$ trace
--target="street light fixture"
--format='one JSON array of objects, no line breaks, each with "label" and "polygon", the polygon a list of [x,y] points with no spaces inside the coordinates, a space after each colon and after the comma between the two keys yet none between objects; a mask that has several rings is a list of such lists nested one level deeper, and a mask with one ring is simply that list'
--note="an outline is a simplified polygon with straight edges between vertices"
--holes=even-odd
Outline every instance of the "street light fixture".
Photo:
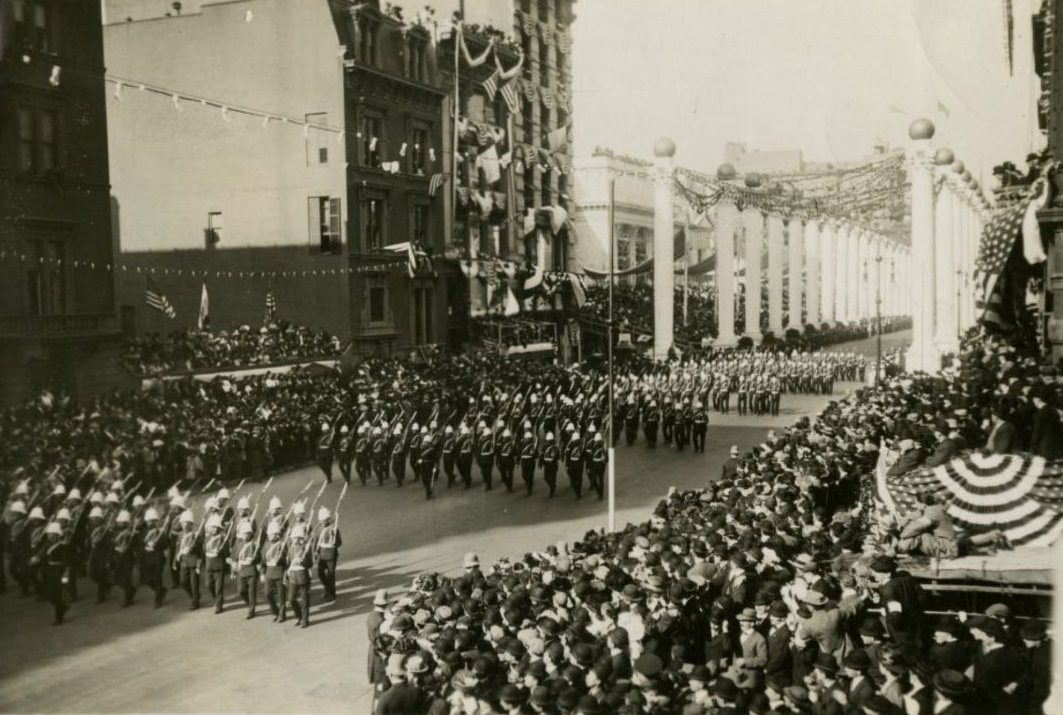
[{"label": "street light fixture", "polygon": [[[879,252],[870,260],[875,262],[875,298],[876,320],[876,358],[875,385],[879,385],[882,374],[882,317],[881,310],[882,296],[881,285],[882,281],[881,268],[882,261],[888,261],[891,273],[891,282],[892,284],[894,264],[892,259],[888,259]],[[864,281],[868,281],[869,261],[865,259],[864,264]]]}]

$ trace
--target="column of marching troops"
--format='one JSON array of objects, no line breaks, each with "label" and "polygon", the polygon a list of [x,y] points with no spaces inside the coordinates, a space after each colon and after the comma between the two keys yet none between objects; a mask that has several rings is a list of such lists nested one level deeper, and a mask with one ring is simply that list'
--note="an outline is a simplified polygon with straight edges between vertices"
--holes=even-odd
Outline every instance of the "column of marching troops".
[{"label": "column of marching troops", "polygon": [[334,509],[319,504],[325,485],[320,487],[312,503],[304,495],[312,487],[309,483],[286,509],[277,495],[270,498],[261,522],[258,517],[262,501],[272,483],[272,478],[253,495],[234,496],[245,490],[243,482],[232,491],[224,487],[206,499],[198,519],[188,503],[193,491],[183,493],[175,489],[163,500],[137,494],[117,477],[110,481],[96,479],[86,499],[76,487],[68,491],[61,486],[48,493],[32,493],[27,482],[18,483],[7,509],[15,518],[10,529],[10,571],[24,597],[36,595],[53,605],[55,625],[61,624],[72,600],[78,600],[78,577],[87,575],[94,585],[96,604],[103,604],[117,588],[123,608],[133,605],[139,584],[151,590],[155,609],[161,607],[169,587],[185,590],[191,610],[201,608],[204,581],[215,613],[221,613],[230,581],[246,607],[246,619],[255,617],[261,584],[274,621],[285,622],[290,606],[296,625],[309,626],[311,572],[315,569],[326,601],[336,600],[336,564],[342,541],[338,525],[338,508],[347,490],[342,491]]},{"label": "column of marching troops", "polygon": [[549,497],[555,496],[562,467],[577,500],[583,496],[584,476],[599,500],[604,496],[608,455],[605,431],[612,427],[612,442],[635,443],[641,431],[646,448],[655,449],[660,441],[682,452],[692,442],[694,452],[704,452],[710,408],[726,414],[734,391],[739,412],[778,414],[782,392],[832,393],[834,379],[858,379],[865,363],[862,357],[841,352],[789,355],[723,353],[666,365],[625,367],[614,374],[614,414],[610,426],[606,373],[568,369],[555,381],[517,381],[511,394],[497,385],[475,396],[458,392],[429,400],[424,394],[396,403],[366,389],[351,392],[351,406],[325,418],[318,441],[317,463],[326,476],[311,503],[308,483],[287,508],[273,495],[260,522],[259,511],[273,478],[253,494],[244,482],[208,497],[198,518],[190,507],[192,494],[204,494],[216,483],[213,474],[203,489],[171,490],[165,498],[141,494],[113,469],[86,470],[77,481],[92,480],[85,492],[46,480],[33,492],[28,479],[19,483],[7,503],[9,568],[23,595],[34,594],[51,602],[57,624],[62,622],[70,600],[78,598],[78,577],[87,575],[95,585],[97,602],[104,602],[117,587],[124,607],[132,604],[139,586],[148,587],[158,608],[170,587],[185,590],[192,610],[200,607],[203,580],[216,613],[222,611],[228,582],[233,582],[250,618],[255,615],[261,586],[275,621],[286,621],[289,605],[298,625],[309,625],[310,574],[316,569],[325,601],[334,600],[338,551],[342,543],[336,517],[340,501],[332,509],[318,504],[337,467],[345,483],[340,495],[341,502],[355,473],[363,485],[395,481],[401,488],[412,471],[430,499],[441,474],[449,487],[472,488],[475,464],[485,490],[493,490],[495,471],[508,492],[514,491],[517,469],[530,496],[540,469]]}]

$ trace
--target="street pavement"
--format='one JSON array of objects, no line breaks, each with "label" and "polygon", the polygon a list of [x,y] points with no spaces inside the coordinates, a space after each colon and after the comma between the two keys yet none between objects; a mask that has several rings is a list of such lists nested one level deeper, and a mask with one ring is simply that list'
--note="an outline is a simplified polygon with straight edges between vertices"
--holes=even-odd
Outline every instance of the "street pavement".
[{"label": "street pavement", "polygon": [[[274,623],[264,603],[255,619],[248,621],[231,581],[225,612],[215,615],[209,606],[190,613],[184,592],[171,589],[162,608],[152,609],[150,592],[142,587],[133,606],[122,609],[119,594],[96,606],[91,581],[80,580],[80,596],[61,627],[53,627],[48,604],[20,598],[10,589],[0,599],[0,631],[6,635],[0,654],[0,713],[190,712],[239,713],[370,713],[372,694],[366,675],[368,648],[365,622],[376,589],[402,590],[420,571],[458,572],[463,554],[475,550],[483,562],[542,549],[561,540],[573,541],[606,523],[606,504],[593,496],[576,500],[562,471],[557,496],[548,500],[540,474],[533,495],[526,496],[521,485],[509,494],[498,483],[492,492],[483,491],[474,468],[474,489],[438,487],[436,499],[426,500],[419,484],[408,482],[405,487],[352,484],[338,514],[343,540],[335,603],[322,604],[315,576],[309,629]],[[620,445],[616,451],[617,526],[644,520],[670,487],[696,488],[717,477],[732,444],[744,450],[761,442],[768,428],[789,425],[803,415],[814,415],[831,397],[785,394],[779,418],[712,415],[706,454]],[[274,478],[270,491],[288,504],[308,483],[312,495],[323,477],[315,466]],[[343,485],[337,478],[325,491],[321,503],[333,508]],[[836,384],[835,400],[858,385]],[[256,496],[261,487],[253,484],[246,493]]]}]

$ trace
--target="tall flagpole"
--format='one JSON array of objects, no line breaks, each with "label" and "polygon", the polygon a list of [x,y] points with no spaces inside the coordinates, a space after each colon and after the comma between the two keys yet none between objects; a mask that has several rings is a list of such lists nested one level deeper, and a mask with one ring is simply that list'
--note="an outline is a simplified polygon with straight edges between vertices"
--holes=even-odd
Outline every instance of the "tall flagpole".
[{"label": "tall flagpole", "polygon": [[[450,179],[451,201],[451,234],[449,238],[445,237],[448,244],[454,240],[454,233],[457,224],[458,166],[459,149],[458,145],[459,135],[460,83],[459,73],[460,59],[460,42],[463,25],[465,4],[464,0],[460,0],[459,12],[460,16],[453,29],[454,75],[453,120],[452,145],[452,170]],[[467,293],[468,330],[467,341],[470,346],[473,339],[472,323],[472,305],[474,280],[470,263]],[[466,257],[472,258],[471,248],[466,237]]]}]

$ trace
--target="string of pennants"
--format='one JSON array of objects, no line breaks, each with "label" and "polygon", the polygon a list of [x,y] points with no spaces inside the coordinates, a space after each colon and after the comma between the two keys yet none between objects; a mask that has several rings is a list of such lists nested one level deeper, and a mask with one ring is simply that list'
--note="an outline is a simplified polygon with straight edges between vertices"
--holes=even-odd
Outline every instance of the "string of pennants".
[{"label": "string of pennants", "polygon": [[34,264],[58,267],[71,266],[76,269],[114,272],[125,275],[141,274],[145,275],[224,279],[242,279],[311,278],[335,275],[369,274],[407,268],[408,262],[405,258],[398,260],[379,261],[355,267],[347,266],[331,268],[278,270],[219,270],[181,269],[128,264],[91,261],[76,259],[66,260],[52,256],[33,256],[17,251],[4,249],[0,251],[0,261],[17,262],[21,264]]},{"label": "string of pennants", "polygon": [[529,13],[517,10],[520,20],[519,26],[525,37],[533,38],[538,36],[548,43],[555,39],[557,47],[566,54],[570,53],[572,48],[572,40],[571,33],[564,27],[553,27],[548,23],[539,21]]},{"label": "string of pennants", "polygon": [[700,214],[711,209],[724,199],[734,202],[739,208],[750,207],[778,215],[824,216],[851,219],[859,216],[902,207],[909,188],[902,166],[902,157],[892,157],[886,160],[863,166],[826,181],[821,176],[819,185],[799,188],[791,181],[782,182],[775,177],[765,186],[749,187],[736,182],[723,180],[687,169],[677,168],[674,181],[677,192]]}]

